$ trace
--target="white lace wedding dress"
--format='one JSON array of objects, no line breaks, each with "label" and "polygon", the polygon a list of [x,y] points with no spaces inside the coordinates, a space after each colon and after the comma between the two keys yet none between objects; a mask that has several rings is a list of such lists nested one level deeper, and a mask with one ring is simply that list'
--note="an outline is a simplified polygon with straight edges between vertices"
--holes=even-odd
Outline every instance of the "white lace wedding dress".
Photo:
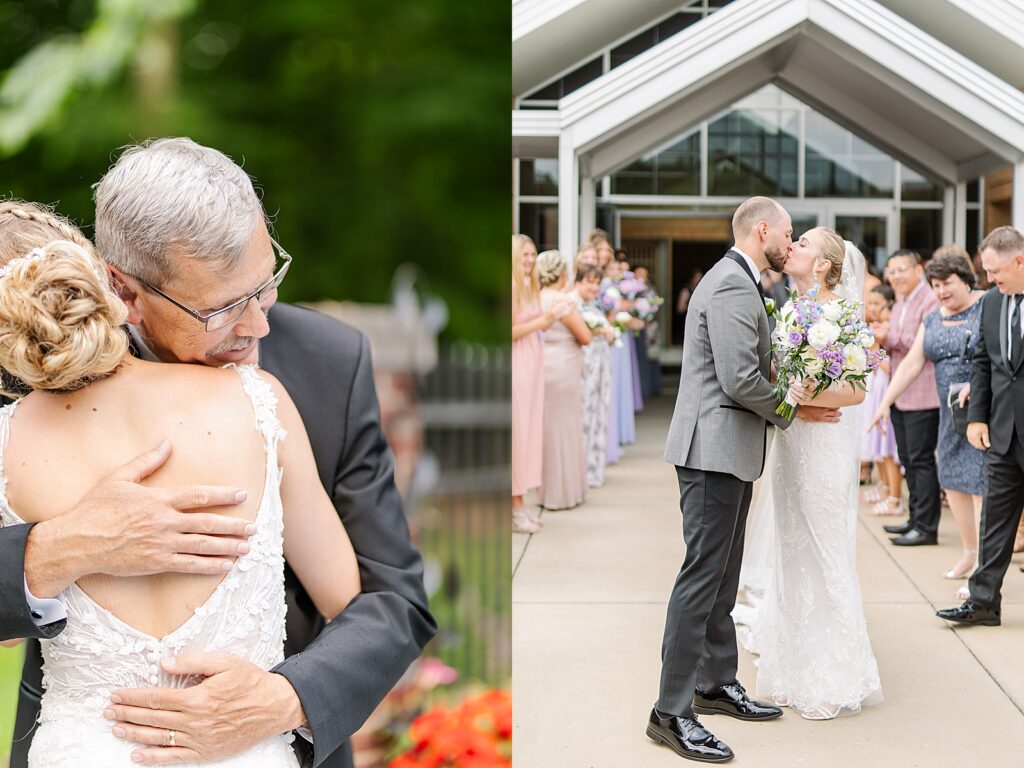
[{"label": "white lace wedding dress", "polygon": [[[158,666],[161,658],[188,650],[231,653],[267,670],[282,662],[285,633],[285,607],[282,508],[276,443],[285,435],[276,416],[276,395],[251,365],[236,368],[253,404],[256,426],[263,434],[267,459],[266,479],[249,553],[236,559],[234,566],[212,594],[185,623],[163,638],[155,638],[124,623],[73,584],[64,591],[67,607],[67,628],[53,639],[42,641],[44,693],[39,722],[29,754],[29,768],[61,768],[134,766],[130,755],[140,745],[115,738],[102,714],[112,691],[119,688],[186,687],[200,680],[167,674]],[[270,737],[245,752],[224,760],[200,764],[222,768],[299,768],[291,746],[292,734]],[[0,408],[0,524],[15,524],[23,522],[7,503],[2,457],[17,403]]]},{"label": "white lace wedding dress", "polygon": [[[811,717],[857,713],[862,706],[882,701],[880,680],[865,621],[855,559],[861,422],[846,408],[839,424],[809,423],[798,419],[786,430],[776,430],[750,531],[758,532],[751,553],[761,552],[768,560],[746,565],[745,602],[734,611],[740,642],[758,657],[757,693],[793,707]],[[848,274],[844,268],[844,288],[839,295],[859,297],[856,264],[860,252],[847,248],[847,262],[855,261]]]}]

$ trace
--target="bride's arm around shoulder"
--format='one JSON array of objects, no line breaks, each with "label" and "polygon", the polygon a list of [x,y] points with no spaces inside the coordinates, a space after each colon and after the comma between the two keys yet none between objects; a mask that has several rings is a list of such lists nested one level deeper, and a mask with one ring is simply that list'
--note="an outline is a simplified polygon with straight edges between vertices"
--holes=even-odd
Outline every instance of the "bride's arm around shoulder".
[{"label": "bride's arm around shoulder", "polygon": [[278,401],[278,418],[288,435],[279,443],[278,458],[282,473],[281,495],[284,513],[284,549],[286,560],[312,599],[320,614],[329,621],[341,613],[362,589],[355,553],[346,531],[333,504],[320,481],[306,430],[296,407],[281,383],[270,373],[260,372],[269,381]]}]

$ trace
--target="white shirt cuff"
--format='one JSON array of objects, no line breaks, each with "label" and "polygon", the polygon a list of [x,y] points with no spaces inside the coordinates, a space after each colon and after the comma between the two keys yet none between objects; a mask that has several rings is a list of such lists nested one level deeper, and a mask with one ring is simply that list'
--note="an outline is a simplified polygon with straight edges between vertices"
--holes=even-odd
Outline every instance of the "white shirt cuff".
[{"label": "white shirt cuff", "polygon": [[67,613],[64,595],[60,594],[55,598],[37,598],[30,591],[27,584],[27,577],[24,581],[25,596],[34,622],[37,626],[45,626],[67,619]]}]

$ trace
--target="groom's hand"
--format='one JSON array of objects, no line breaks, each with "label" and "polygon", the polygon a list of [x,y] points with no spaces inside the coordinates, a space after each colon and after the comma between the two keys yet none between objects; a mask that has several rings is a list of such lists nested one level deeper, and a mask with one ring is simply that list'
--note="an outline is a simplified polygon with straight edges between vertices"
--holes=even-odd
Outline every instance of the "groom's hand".
[{"label": "groom's hand", "polygon": [[164,440],[157,448],[143,453],[102,480],[72,510],[35,525],[29,532],[25,553],[25,577],[30,592],[38,598],[54,597],[71,583],[88,574],[103,573],[118,576],[134,576],[165,572],[180,572],[223,576],[237,557],[249,550],[247,540],[255,531],[255,526],[243,519],[202,511],[208,508],[235,505],[245,500],[245,492],[233,487],[197,486],[172,489],[143,486],[140,482],[165,464],[171,453],[171,442]]},{"label": "groom's hand", "polygon": [[[164,688],[116,690],[111,695],[111,704],[103,715],[113,722],[113,732],[116,737],[148,746],[132,752],[132,759],[139,764],[169,764],[218,760],[238,754],[271,736],[286,733],[305,724],[306,718],[297,694],[283,675],[264,671],[247,661],[229,654],[186,652],[173,659],[164,659],[163,666],[168,673],[204,676],[204,680],[196,686],[182,689]],[[169,731],[174,731],[174,747],[169,746]]]},{"label": "groom's hand", "polygon": [[841,416],[839,409],[833,408],[825,408],[814,406],[801,406],[796,413],[796,417],[808,422],[823,423],[839,423]]}]

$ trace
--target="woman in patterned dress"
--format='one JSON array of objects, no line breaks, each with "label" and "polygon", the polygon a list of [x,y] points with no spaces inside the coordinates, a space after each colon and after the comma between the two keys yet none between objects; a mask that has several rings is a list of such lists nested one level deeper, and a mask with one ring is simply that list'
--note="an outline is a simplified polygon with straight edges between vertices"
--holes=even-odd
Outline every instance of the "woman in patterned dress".
[{"label": "woman in patterned dress", "polygon": [[[894,376],[874,417],[873,424],[883,424],[888,419],[890,407],[909,385],[928,361],[934,362],[939,402],[938,475],[956,521],[963,544],[962,556],[954,566],[942,575],[949,579],[966,579],[977,565],[978,533],[984,487],[983,455],[954,430],[947,398],[951,385],[969,382],[971,370],[970,362],[978,332],[982,292],[974,289],[977,279],[966,251],[957,244],[941,246],[926,267],[925,273],[941,307],[924,318],[912,348]],[[967,599],[962,590],[958,595]]]}]

